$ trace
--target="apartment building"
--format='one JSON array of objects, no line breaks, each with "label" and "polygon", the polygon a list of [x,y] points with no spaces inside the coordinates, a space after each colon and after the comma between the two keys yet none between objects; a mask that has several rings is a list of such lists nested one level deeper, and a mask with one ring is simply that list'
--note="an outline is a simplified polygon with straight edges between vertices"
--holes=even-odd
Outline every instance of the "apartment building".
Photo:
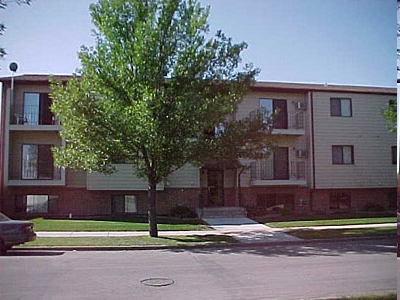
[{"label": "apartment building", "polygon": [[[168,177],[164,182],[158,185],[158,214],[167,214],[174,206],[186,206],[193,209],[207,207],[261,207],[269,209],[277,206],[295,213],[327,213],[346,210],[351,211],[362,211],[368,205],[380,205],[386,209],[396,209],[396,134],[388,132],[385,127],[386,123],[380,112],[396,95],[396,88],[390,88],[287,83],[257,82],[239,105],[235,118],[252,117],[259,110],[280,111],[274,122],[273,133],[277,140],[277,149],[266,159],[254,161],[241,160],[243,167],[239,169],[228,168],[220,169],[216,163],[208,162],[200,168],[188,164]],[[41,215],[65,216],[70,215],[85,215],[144,214],[147,210],[147,183],[134,175],[134,167],[129,164],[116,164],[117,173],[105,175],[55,167],[50,149],[63,143],[59,136],[61,125],[48,108],[51,103],[48,77],[44,75],[20,75],[13,79],[13,90],[10,76],[2,79],[0,166],[0,210],[12,216]],[[69,76],[59,76],[60,80],[67,80]]]}]

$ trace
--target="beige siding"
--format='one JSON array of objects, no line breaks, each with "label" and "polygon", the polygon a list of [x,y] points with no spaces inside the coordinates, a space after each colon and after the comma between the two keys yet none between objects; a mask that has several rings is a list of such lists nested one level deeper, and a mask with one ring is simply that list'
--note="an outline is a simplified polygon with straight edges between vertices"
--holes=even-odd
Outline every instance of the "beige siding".
[{"label": "beige siding", "polygon": [[[145,180],[141,179],[134,175],[134,169],[133,165],[129,164],[118,164],[113,166],[115,166],[117,171],[110,175],[105,175],[95,172],[87,174],[87,189],[90,190],[148,190],[148,184]],[[163,190],[164,186],[163,184],[159,184],[157,187],[158,190]]]},{"label": "beige siding", "polygon": [[[396,145],[396,134],[390,133],[385,129],[386,122],[381,113],[381,109],[385,107],[389,100],[395,96],[387,96],[364,94],[331,94],[318,92],[313,95],[314,102],[315,166],[316,188],[357,188],[396,187],[396,166],[391,163],[391,147]],[[354,165],[332,165],[332,145],[354,145]],[[330,97],[352,98],[352,117],[330,117],[330,101]]]},{"label": "beige siding", "polygon": [[71,170],[67,170],[66,173],[66,185],[67,187],[82,188],[86,188],[87,182],[87,172],[85,171],[79,171]]},{"label": "beige siding", "polygon": [[166,187],[173,188],[198,188],[200,185],[200,173],[199,168],[190,164],[186,164],[186,165],[176,171],[170,175],[168,177],[166,181]]}]

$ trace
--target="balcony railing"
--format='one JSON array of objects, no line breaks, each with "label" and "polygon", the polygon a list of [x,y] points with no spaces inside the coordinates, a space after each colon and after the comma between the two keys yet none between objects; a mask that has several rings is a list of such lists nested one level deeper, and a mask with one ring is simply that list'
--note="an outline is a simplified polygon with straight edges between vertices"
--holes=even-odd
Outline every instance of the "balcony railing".
[{"label": "balcony railing", "polygon": [[[260,180],[290,180],[294,181],[299,180],[303,181],[306,180],[307,174],[307,165],[305,160],[296,160],[290,161],[284,170],[278,170],[273,160],[260,160],[251,163],[251,181]],[[288,172],[285,171],[288,170]]]},{"label": "balcony railing", "polygon": [[22,160],[22,166],[19,168],[15,168],[15,164],[14,167],[10,160],[9,175],[9,180],[61,180],[61,168],[53,165],[53,161],[41,161],[39,164],[35,161]]},{"label": "balcony railing", "polygon": [[28,105],[23,108],[15,109],[10,119],[10,124],[15,125],[60,125],[59,121],[52,113],[48,112],[41,112],[38,105]]},{"label": "balcony railing", "polygon": [[[278,123],[275,120],[274,129],[301,130],[305,129],[305,111],[301,110],[290,110],[287,114],[287,119],[282,117]],[[258,116],[262,116],[263,112],[259,109],[253,111],[249,113],[250,120],[254,119]],[[269,118],[264,118],[266,123],[270,122]],[[281,112],[284,113],[286,112]]]}]

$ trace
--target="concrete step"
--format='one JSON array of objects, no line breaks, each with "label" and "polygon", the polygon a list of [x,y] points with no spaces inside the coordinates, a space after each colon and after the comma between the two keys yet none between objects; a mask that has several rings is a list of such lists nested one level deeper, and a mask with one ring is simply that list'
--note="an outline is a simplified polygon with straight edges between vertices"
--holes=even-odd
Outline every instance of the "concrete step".
[{"label": "concrete step", "polygon": [[239,218],[246,217],[246,211],[244,207],[205,207],[203,208],[197,208],[196,211],[197,213],[200,218]]}]

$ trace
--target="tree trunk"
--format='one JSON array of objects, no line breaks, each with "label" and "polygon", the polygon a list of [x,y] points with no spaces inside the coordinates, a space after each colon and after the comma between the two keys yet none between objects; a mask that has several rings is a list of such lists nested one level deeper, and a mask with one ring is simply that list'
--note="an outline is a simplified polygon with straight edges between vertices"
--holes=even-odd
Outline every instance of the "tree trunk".
[{"label": "tree trunk", "polygon": [[148,199],[148,213],[149,233],[150,237],[158,237],[157,221],[156,214],[156,184],[150,183],[149,182]]}]

